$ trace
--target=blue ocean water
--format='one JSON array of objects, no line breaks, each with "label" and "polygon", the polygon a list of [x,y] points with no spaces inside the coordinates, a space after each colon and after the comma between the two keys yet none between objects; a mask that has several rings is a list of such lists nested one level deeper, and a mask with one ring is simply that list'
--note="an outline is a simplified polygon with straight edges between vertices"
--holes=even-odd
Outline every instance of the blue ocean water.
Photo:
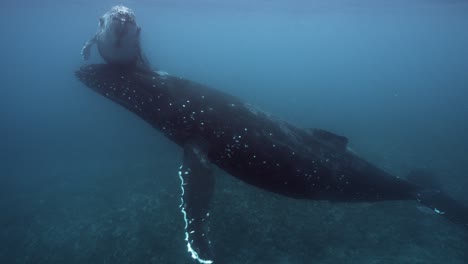
[{"label": "blue ocean water", "polygon": [[[302,127],[320,127],[347,136],[353,150],[391,173],[403,177],[414,168],[426,168],[435,173],[446,192],[467,204],[468,140],[468,1],[359,1],[355,0],[313,1],[98,1],[2,1],[0,12],[1,43],[0,86],[2,90],[0,100],[0,263],[191,263],[183,239],[183,221],[178,207],[180,191],[177,170],[182,158],[181,150],[148,125],[127,111],[92,92],[76,79],[73,74],[83,63],[80,56],[81,46],[95,33],[98,18],[115,4],[124,4],[134,9],[142,29],[142,42],[146,55],[153,65],[172,74],[203,83],[237,96],[285,120]],[[468,263],[468,235],[466,231],[438,216],[429,214],[410,201],[350,204],[294,200],[261,191],[219,171],[214,202],[213,244],[221,263]],[[97,52],[93,49],[93,61],[100,61]]]}]

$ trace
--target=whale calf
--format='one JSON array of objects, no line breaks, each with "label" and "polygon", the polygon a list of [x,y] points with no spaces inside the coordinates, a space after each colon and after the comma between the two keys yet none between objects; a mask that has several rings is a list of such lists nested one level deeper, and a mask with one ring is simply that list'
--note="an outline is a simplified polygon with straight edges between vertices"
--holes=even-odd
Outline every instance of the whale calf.
[{"label": "whale calf", "polygon": [[88,60],[91,53],[91,47],[96,44],[100,55],[108,64],[123,65],[134,65],[138,67],[149,69],[151,68],[149,63],[143,53],[141,46],[141,29],[136,22],[136,17],[134,13],[130,8],[120,5],[113,7],[99,19],[98,29],[94,36],[86,42],[82,49],[81,53],[84,60]]},{"label": "whale calf", "polygon": [[348,202],[395,200],[415,200],[439,214],[458,224],[468,227],[468,208],[441,191],[411,182],[391,175],[368,162],[347,148],[348,138],[322,129],[303,129],[281,120],[233,96],[201,84],[159,72],[147,71],[135,68],[125,68],[104,64],[82,66],[75,74],[78,79],[91,89],[131,111],[183,148],[183,162],[178,171],[181,184],[181,202],[180,207],[185,223],[185,239],[188,251],[192,258],[200,263],[213,263],[215,258],[209,238],[210,206],[215,180],[212,166],[217,166],[233,176],[262,189],[294,198]]}]

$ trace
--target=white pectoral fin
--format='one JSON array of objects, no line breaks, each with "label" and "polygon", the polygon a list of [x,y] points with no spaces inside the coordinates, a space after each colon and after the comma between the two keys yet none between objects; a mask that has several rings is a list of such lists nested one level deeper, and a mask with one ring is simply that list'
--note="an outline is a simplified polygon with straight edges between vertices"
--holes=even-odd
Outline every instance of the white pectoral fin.
[{"label": "white pectoral fin", "polygon": [[183,164],[179,170],[179,177],[181,181],[181,203],[180,207],[185,223],[185,240],[187,244],[187,249],[192,258],[199,263],[213,263],[213,254],[211,248],[211,243],[209,240],[209,229],[210,205],[212,197],[214,185],[214,176],[213,169],[204,152],[197,145],[187,144],[184,148],[184,155]]}]

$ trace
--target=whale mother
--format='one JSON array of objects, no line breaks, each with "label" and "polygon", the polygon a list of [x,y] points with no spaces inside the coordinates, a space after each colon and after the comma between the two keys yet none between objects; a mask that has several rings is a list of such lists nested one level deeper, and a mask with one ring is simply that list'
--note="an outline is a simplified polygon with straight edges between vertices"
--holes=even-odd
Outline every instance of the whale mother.
[{"label": "whale mother", "polygon": [[99,64],[83,66],[75,73],[78,79],[91,89],[126,108],[140,117],[184,149],[183,163],[179,170],[182,194],[180,207],[185,223],[185,238],[188,251],[193,259],[200,263],[214,263],[214,256],[209,239],[210,203],[214,185],[213,165],[248,183],[269,191],[296,198],[350,202],[359,201],[404,200],[416,200],[456,223],[468,227],[468,209],[442,192],[392,176],[361,158],[347,148],[347,138],[321,129],[302,129],[267,114],[233,96],[197,83],[162,73],[132,68],[121,68],[110,65]]}]

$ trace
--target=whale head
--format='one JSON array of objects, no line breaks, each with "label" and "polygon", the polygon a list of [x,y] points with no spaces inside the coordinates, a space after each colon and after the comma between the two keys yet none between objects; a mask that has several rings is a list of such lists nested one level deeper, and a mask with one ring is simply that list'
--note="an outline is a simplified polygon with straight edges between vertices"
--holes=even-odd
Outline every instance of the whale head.
[{"label": "whale head", "polygon": [[135,15],[133,11],[125,6],[120,5],[114,7],[100,18],[99,23],[99,27],[98,48],[101,55],[106,62],[113,64],[129,64],[134,63],[137,59],[139,50],[140,32],[140,28],[137,24]]}]

